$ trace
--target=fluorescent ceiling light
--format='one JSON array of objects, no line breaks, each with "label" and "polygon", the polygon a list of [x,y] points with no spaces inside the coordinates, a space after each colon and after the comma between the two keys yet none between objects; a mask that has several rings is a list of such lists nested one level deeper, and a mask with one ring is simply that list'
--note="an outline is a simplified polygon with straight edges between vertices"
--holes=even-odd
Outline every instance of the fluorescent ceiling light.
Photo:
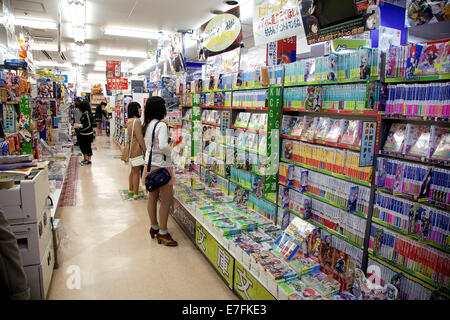
[{"label": "fluorescent ceiling light", "polygon": [[71,17],[73,36],[75,42],[79,42],[84,43],[86,36],[86,0],[66,0]]},{"label": "fluorescent ceiling light", "polygon": [[[44,50],[42,51],[46,51],[57,52],[58,51],[58,47],[57,45],[49,44],[33,44],[32,46],[32,50],[37,51]],[[65,47],[62,46],[61,49],[61,51],[65,51],[66,50]]]},{"label": "fluorescent ceiling light", "polygon": [[79,65],[84,66],[86,63],[86,49],[84,45],[78,45],[76,46],[77,60]]},{"label": "fluorescent ceiling light", "polygon": [[[16,25],[33,28],[38,29],[51,29],[56,30],[57,26],[56,22],[47,20],[30,19],[14,18],[14,24]],[[0,23],[3,24],[3,17],[4,16],[0,17]]]},{"label": "fluorescent ceiling light", "polygon": [[[99,68],[104,68],[101,70],[106,70],[106,61],[104,60],[98,60],[100,61],[96,61],[94,65]],[[133,68],[134,65],[130,62],[121,62],[121,65],[122,67]]]},{"label": "fluorescent ceiling light", "polygon": [[133,29],[118,27],[105,27],[104,31],[105,35],[109,35],[127,37],[137,38],[150,39],[158,39],[159,37],[159,32],[155,31],[138,29]]},{"label": "fluorescent ceiling light", "polygon": [[114,50],[102,49],[98,51],[99,56],[100,55],[109,56],[120,56],[124,57],[143,58],[147,58],[147,53],[145,52],[139,51],[128,51]]}]

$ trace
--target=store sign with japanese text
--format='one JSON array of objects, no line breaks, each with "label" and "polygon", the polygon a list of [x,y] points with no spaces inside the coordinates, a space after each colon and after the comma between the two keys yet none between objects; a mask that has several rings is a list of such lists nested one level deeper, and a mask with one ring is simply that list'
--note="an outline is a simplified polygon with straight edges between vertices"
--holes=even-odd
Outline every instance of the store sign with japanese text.
[{"label": "store sign with japanese text", "polygon": [[378,122],[372,121],[368,122],[363,122],[363,132],[361,141],[360,160],[359,167],[370,167],[374,165],[374,157],[376,141],[377,123]]},{"label": "store sign with japanese text", "polygon": [[113,78],[107,78],[107,90],[128,90],[128,79],[126,78],[121,78],[117,79]]},{"label": "store sign with japanese text", "polygon": [[267,56],[266,60],[268,65],[275,65],[286,64],[291,63],[296,61],[296,51],[297,43],[296,36],[283,39],[273,42],[267,44],[267,50],[266,54]]},{"label": "store sign with japanese text", "polygon": [[299,4],[298,0],[254,0],[253,17],[253,29],[255,44],[256,46],[276,41],[280,39],[286,38],[294,36],[301,37],[305,37]]},{"label": "store sign with japanese text", "polygon": [[215,55],[240,47],[243,37],[241,23],[239,18],[240,16],[240,10],[238,6],[228,11],[215,17],[200,27],[199,31],[200,33],[201,51],[199,56],[204,56],[201,58],[206,58]]},{"label": "store sign with japanese text", "polygon": [[235,260],[203,227],[203,226],[196,221],[196,237],[195,244],[199,249],[208,259],[219,272],[219,273],[225,280],[228,284],[230,288],[233,288],[233,278],[234,266]]},{"label": "store sign with japanese text", "polygon": [[264,286],[263,286],[237,261],[235,261],[234,289],[241,298],[245,300],[275,300],[275,299]]},{"label": "store sign with japanese text", "polygon": [[121,62],[119,61],[113,61],[107,60],[106,63],[106,78],[109,79],[113,78],[118,79],[116,78],[121,78]]}]

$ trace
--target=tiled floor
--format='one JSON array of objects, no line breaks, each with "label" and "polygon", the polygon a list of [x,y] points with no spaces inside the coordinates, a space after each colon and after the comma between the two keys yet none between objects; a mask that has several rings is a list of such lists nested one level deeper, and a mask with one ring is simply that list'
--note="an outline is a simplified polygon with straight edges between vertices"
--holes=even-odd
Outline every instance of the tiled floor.
[{"label": "tiled floor", "polygon": [[[111,150],[100,147],[108,143],[109,137],[98,136],[92,166],[80,167],[79,173],[77,206],[59,208],[56,215],[63,221],[63,262],[59,269],[55,269],[47,298],[52,299],[228,299],[237,299],[207,261],[186,236],[173,219],[169,217],[169,231],[179,243],[179,247],[166,247],[151,239],[148,233],[149,221],[146,209],[146,201],[122,201],[118,190],[127,188],[129,168],[112,156],[121,153],[113,143]],[[80,289],[71,289],[75,273],[70,273],[70,266],[78,266],[80,271]]]}]

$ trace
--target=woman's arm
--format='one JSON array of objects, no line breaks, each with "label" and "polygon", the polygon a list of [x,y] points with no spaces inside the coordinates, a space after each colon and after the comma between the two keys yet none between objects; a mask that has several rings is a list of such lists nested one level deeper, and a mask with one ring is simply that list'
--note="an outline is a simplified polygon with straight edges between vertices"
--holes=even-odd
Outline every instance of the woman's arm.
[{"label": "woman's arm", "polygon": [[166,157],[171,157],[171,151],[172,151],[168,143],[168,129],[166,124],[164,123],[159,123],[161,124],[157,124],[160,126],[158,134],[159,147]]},{"label": "woman's arm", "polygon": [[140,120],[136,118],[134,121],[135,124],[133,125],[135,126],[134,130],[136,139],[144,153],[145,155],[146,149],[146,145],[144,139],[141,122]]}]

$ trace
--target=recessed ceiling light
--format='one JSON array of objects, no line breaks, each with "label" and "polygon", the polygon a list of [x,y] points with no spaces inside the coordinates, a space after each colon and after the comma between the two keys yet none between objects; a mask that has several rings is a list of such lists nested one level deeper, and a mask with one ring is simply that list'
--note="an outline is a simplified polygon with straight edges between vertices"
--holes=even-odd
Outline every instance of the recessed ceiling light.
[{"label": "recessed ceiling light", "polygon": [[237,5],[238,3],[238,1],[232,0],[225,0],[224,3],[230,5]]},{"label": "recessed ceiling light", "polygon": [[104,33],[107,35],[119,36],[136,38],[151,39],[158,39],[160,35],[160,33],[156,31],[151,30],[133,29],[118,27],[105,27]]}]

